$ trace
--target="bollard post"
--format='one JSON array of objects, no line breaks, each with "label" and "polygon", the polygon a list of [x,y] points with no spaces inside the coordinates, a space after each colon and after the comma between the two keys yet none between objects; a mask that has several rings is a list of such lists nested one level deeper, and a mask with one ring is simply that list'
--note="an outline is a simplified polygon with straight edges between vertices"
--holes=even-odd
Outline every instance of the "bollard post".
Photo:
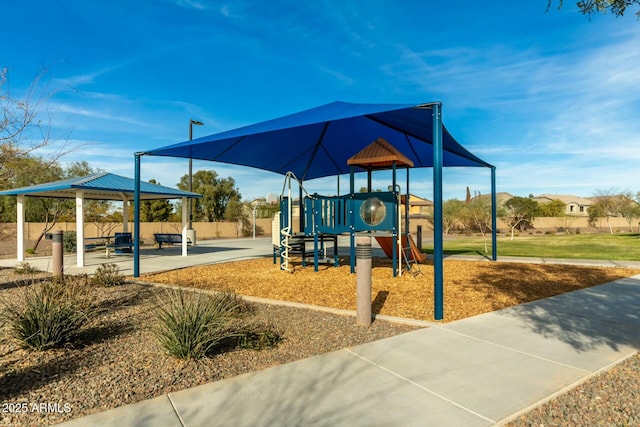
[{"label": "bollard post", "polygon": [[417,239],[416,245],[419,251],[422,251],[423,248],[422,243],[422,225],[417,225],[417,232],[416,241]]},{"label": "bollard post", "polygon": [[371,309],[372,282],[371,257],[371,237],[359,236],[356,240],[356,271],[357,275],[356,304],[356,324],[360,326],[370,326],[372,322]]},{"label": "bollard post", "polygon": [[52,272],[55,277],[62,278],[63,276],[63,230],[57,230],[52,233]]}]

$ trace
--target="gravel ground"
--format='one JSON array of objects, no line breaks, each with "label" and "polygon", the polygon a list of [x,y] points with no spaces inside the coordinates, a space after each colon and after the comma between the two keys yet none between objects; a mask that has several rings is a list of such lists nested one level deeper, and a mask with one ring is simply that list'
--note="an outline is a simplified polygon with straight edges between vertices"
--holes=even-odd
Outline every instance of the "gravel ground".
[{"label": "gravel ground", "polygon": [[[406,332],[415,328],[379,321],[374,322],[371,328],[356,327],[353,318],[296,308],[255,304],[251,319],[254,324],[270,325],[285,338],[278,347],[266,350],[235,350],[196,362],[179,362],[165,355],[151,332],[154,320],[150,310],[165,293],[164,289],[137,283],[110,288],[96,288],[88,296],[100,310],[99,315],[85,330],[76,347],[37,352],[27,352],[6,339],[0,343],[0,426],[24,426],[49,425],[201,384]],[[635,356],[506,424],[510,426],[640,426],[640,356]],[[472,298],[466,298],[466,306],[478,305],[480,310],[495,309],[505,304],[516,304],[537,295],[524,295],[521,288],[515,290],[516,298],[508,300],[509,288],[504,284],[496,282],[486,304],[475,289]],[[523,277],[544,275],[543,280],[548,283],[554,275],[562,276],[561,282],[571,277],[607,281],[613,273],[590,269],[583,275],[547,268],[543,270],[534,269]],[[16,279],[8,270],[0,270],[0,298],[10,302],[22,289],[6,284]],[[398,288],[391,288],[375,310],[392,314]],[[513,283],[514,266],[504,266],[500,272],[485,271],[483,277],[504,277],[506,282]],[[455,284],[472,274],[468,263],[458,279],[453,272],[447,274]],[[251,270],[248,265],[234,268],[246,274]],[[180,283],[189,276],[185,268]],[[196,276],[206,277],[201,270]],[[200,282],[197,287],[210,287]]]},{"label": "gravel ground", "polygon": [[632,357],[608,370],[600,373],[577,387],[544,404],[506,424],[509,427],[549,427],[626,426],[640,426],[640,355],[636,354]]}]

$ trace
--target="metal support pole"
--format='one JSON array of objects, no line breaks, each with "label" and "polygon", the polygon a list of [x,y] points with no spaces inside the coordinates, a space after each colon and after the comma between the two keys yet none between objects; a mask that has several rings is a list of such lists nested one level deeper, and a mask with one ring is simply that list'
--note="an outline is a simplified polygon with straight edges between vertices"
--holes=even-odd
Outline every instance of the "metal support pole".
[{"label": "metal support pole", "polygon": [[134,221],[133,240],[134,248],[133,271],[133,276],[137,278],[140,272],[140,258],[139,260],[140,252],[139,244],[140,240],[140,159],[141,153],[135,153],[134,156],[135,169],[134,190]]},{"label": "metal support pole", "polygon": [[399,191],[396,192],[397,186],[397,182],[396,169],[397,163],[394,159],[392,162],[392,192],[394,192],[396,197],[396,208],[393,213],[394,217],[392,233],[392,261],[393,267],[391,276],[396,277],[400,274],[402,269],[400,252],[398,247],[401,241],[399,241],[398,231],[400,223],[399,212],[400,203],[401,199],[401,195]]},{"label": "metal support pole", "polygon": [[63,242],[63,230],[57,230],[52,233],[52,272],[54,276],[58,278],[62,278],[64,269]]},{"label": "metal support pole", "polygon": [[443,246],[442,213],[443,204],[442,197],[442,179],[443,157],[442,124],[441,102],[432,104],[433,122],[433,164],[434,208],[434,295],[434,316],[435,320],[442,320],[444,316],[443,273]]},{"label": "metal support pole", "polygon": [[350,272],[351,274],[355,273],[355,239],[353,223],[354,219],[353,204],[353,199],[355,191],[355,168],[352,166],[350,166],[350,198],[347,202],[349,207],[348,218],[348,223],[350,227]]},{"label": "metal support pole", "polygon": [[365,236],[358,236],[357,241],[356,253],[357,261],[357,278],[356,301],[356,324],[360,326],[370,326],[372,322],[371,309],[372,302],[371,298],[372,294],[371,243],[371,237]]},{"label": "metal support pole", "polygon": [[497,206],[496,183],[496,168],[492,166],[491,171],[491,190],[492,194],[491,198],[492,208],[492,261],[497,261]]},{"label": "metal support pole", "polygon": [[[196,244],[196,236],[195,231],[192,224],[193,220],[192,198],[188,198],[187,202],[188,214],[188,221],[187,234],[192,243],[194,247]],[[189,192],[193,192],[193,184],[192,159],[190,153],[188,168],[189,166],[188,175],[188,188]],[[189,126],[189,141],[193,140],[193,125],[201,126],[204,124],[201,122],[196,120],[190,119]]]}]

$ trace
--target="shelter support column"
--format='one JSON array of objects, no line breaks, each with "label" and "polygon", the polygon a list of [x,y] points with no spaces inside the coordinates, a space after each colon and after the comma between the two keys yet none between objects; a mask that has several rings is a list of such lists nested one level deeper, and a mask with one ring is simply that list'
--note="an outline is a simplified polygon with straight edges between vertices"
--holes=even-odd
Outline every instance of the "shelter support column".
[{"label": "shelter support column", "polygon": [[189,210],[188,201],[187,197],[183,197],[182,200],[182,256],[187,256],[187,230]]},{"label": "shelter support column", "polygon": [[139,257],[140,253],[140,248],[139,244],[140,240],[140,159],[141,153],[135,153],[134,156],[134,209],[134,223],[133,240],[134,248],[133,271],[133,276],[137,278],[140,274],[140,261]]},{"label": "shelter support column", "polygon": [[76,240],[77,262],[77,267],[84,267],[85,263],[84,242],[84,192],[81,190],[76,192]]},{"label": "shelter support column", "polygon": [[442,133],[442,120],[441,103],[432,103],[433,135],[433,178],[434,210],[433,212],[434,224],[434,316],[435,320],[442,320],[444,316],[443,309],[444,302],[443,287],[443,243],[442,210],[443,206],[442,195],[443,142]]},{"label": "shelter support column", "polygon": [[128,232],[128,224],[129,220],[128,215],[128,201],[126,197],[123,197],[122,211],[123,225],[122,231],[124,233]]},{"label": "shelter support column", "polygon": [[22,262],[25,260],[24,242],[25,234],[25,195],[18,195],[17,198],[17,245],[16,249],[17,253],[17,261]]},{"label": "shelter support column", "polygon": [[496,185],[496,168],[492,166],[491,171],[491,187],[492,221],[492,261],[497,261],[497,208]]},{"label": "shelter support column", "polygon": [[[350,192],[349,209],[350,209],[348,213],[349,217],[349,223],[353,224],[354,219],[353,217],[354,213],[352,209],[352,200],[354,196],[355,190],[355,168],[352,166],[350,166]],[[350,272],[351,274],[355,273],[356,262],[355,261],[355,233],[354,235],[353,225],[351,225],[350,230]]]}]

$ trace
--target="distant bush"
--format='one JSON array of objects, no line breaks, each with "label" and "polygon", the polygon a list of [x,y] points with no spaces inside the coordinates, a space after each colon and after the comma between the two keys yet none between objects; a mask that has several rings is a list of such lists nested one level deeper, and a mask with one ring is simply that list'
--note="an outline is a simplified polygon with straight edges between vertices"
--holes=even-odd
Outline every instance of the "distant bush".
[{"label": "distant bush", "polygon": [[95,273],[90,280],[90,284],[96,286],[110,287],[122,285],[126,282],[125,277],[121,275],[118,265],[113,263],[101,264],[96,270]]},{"label": "distant bush", "polygon": [[73,252],[76,250],[77,236],[75,231],[67,231],[63,233],[63,248],[65,252]]},{"label": "distant bush", "polygon": [[80,299],[77,283],[72,281],[52,280],[29,286],[23,288],[19,297],[10,301],[2,299],[0,303],[2,307],[2,323],[8,324],[9,335],[18,341],[21,347],[29,349],[44,350],[54,347],[58,347],[73,341],[84,324],[88,321],[90,313],[89,304]]},{"label": "distant bush", "polygon": [[154,312],[159,321],[159,326],[154,332],[160,344],[171,356],[181,359],[198,359],[206,356],[219,344],[224,340],[238,335],[229,327],[229,323],[241,310],[238,297],[234,294],[229,292],[222,292],[212,295],[179,290],[168,292],[169,301],[167,303],[161,302]]},{"label": "distant bush", "polygon": [[39,272],[39,270],[35,267],[31,266],[30,264],[26,262],[22,262],[15,267],[15,272],[18,274],[33,274]]}]

